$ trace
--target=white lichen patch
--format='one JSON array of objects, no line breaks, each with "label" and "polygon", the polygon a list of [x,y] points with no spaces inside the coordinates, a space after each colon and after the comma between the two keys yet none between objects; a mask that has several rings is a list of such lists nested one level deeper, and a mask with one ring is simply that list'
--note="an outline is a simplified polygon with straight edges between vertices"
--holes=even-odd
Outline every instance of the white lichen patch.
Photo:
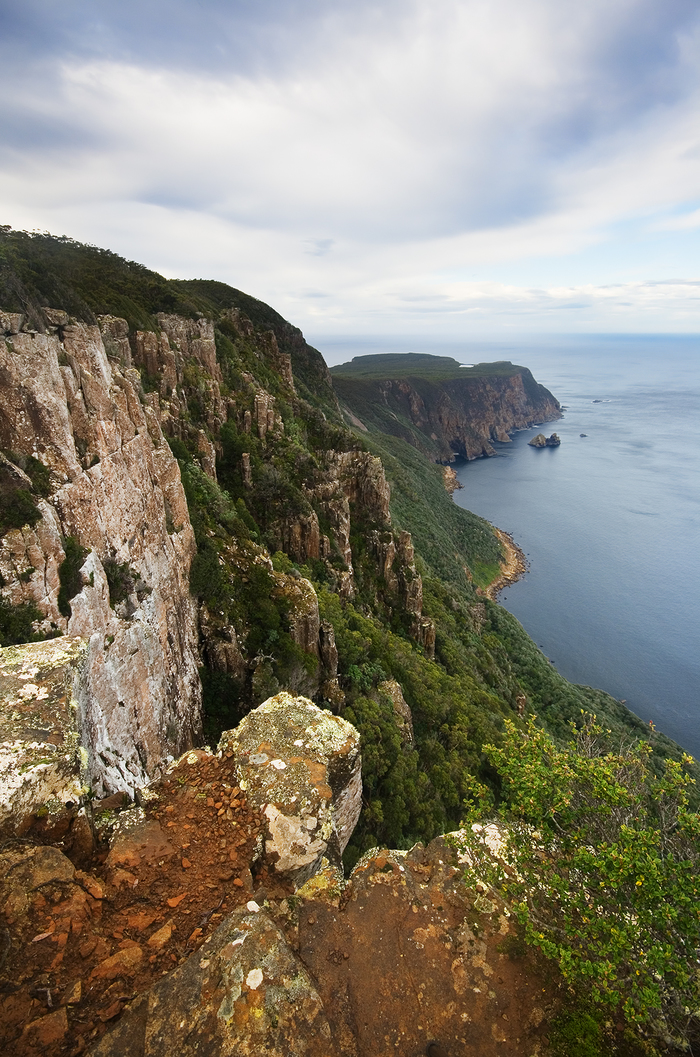
[{"label": "white lichen patch", "polygon": [[246,975],[246,984],[250,990],[257,990],[263,982],[264,974],[260,968],[254,968]]},{"label": "white lichen patch", "polygon": [[297,884],[302,884],[319,868],[323,855],[341,855],[356,823],[361,803],[361,764],[358,733],[352,725],[315,705],[306,698],[283,692],[269,699],[246,716],[235,730],[223,733],[218,750],[234,761],[238,783],[254,806],[263,812],[267,820],[265,851],[276,873],[289,875]]}]

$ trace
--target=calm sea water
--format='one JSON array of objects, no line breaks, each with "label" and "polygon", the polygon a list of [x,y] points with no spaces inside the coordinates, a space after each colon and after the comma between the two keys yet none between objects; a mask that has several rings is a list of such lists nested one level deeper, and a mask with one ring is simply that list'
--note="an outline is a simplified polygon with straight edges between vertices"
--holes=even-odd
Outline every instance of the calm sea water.
[{"label": "calm sea water", "polygon": [[560,671],[571,680],[606,690],[700,758],[700,338],[637,337],[549,339],[535,343],[490,343],[412,347],[401,341],[330,348],[332,363],[371,351],[425,351],[453,355],[467,363],[507,358],[530,367],[538,381],[547,386],[566,408],[564,418],[542,429],[547,435],[555,429],[562,441],[560,448],[535,450],[527,442],[539,429],[515,433],[511,444],[496,444],[497,457],[455,465],[464,490],[455,493],[455,501],[510,532],[529,558],[530,568],[524,579],[503,591],[499,599],[519,620]]}]

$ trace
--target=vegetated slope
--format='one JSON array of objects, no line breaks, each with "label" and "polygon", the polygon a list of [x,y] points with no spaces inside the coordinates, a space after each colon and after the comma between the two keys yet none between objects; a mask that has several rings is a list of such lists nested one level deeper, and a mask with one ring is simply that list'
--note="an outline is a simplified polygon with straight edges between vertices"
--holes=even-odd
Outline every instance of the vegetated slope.
[{"label": "vegetated slope", "polygon": [[332,406],[335,402],[328,370],[320,353],[306,343],[301,332],[266,304],[223,283],[206,280],[172,281],[138,263],[126,260],[111,251],[79,243],[69,238],[22,232],[0,225],[0,306],[7,311],[23,312],[29,325],[43,331],[45,324],[40,310],[42,306],[61,307],[75,319],[94,324],[100,315],[113,315],[127,320],[131,331],[159,331],[156,315],[162,312],[175,314],[190,319],[218,317],[223,309],[240,308],[256,327],[274,332],[281,349],[291,355],[297,380],[316,400],[320,391],[324,403]]},{"label": "vegetated slope", "polygon": [[[569,684],[554,670],[512,616],[477,592],[500,561],[500,545],[487,523],[454,505],[443,488],[441,471],[395,431],[352,431],[343,424],[322,358],[291,325],[264,304],[219,282],[172,282],[107,252],[66,240],[0,230],[0,310],[22,312],[25,326],[51,329],[45,305],[100,327],[109,355],[141,370],[141,402],[155,411],[179,464],[197,544],[189,587],[198,604],[206,735],[211,740],[281,687],[304,693],[355,723],[363,738],[364,812],[347,853],[350,863],[375,842],[400,848],[458,825],[472,775],[494,780],[481,749],[485,742],[499,743],[505,717],[520,723],[533,711],[557,735],[581,719],[581,709],[594,709],[603,722],[626,736],[650,735],[640,722],[606,694]],[[653,733],[655,760],[682,755],[673,742]],[[400,720],[401,703],[391,680],[397,681],[412,715],[413,738]],[[519,378],[524,387],[524,369],[500,366],[486,380]]]},{"label": "vegetated slope", "polygon": [[456,453],[470,459],[493,453],[492,440],[508,441],[510,431],[561,417],[560,405],[546,388],[537,383],[529,370],[506,361],[465,366],[450,358],[419,354],[385,354],[376,356],[362,356],[332,369],[333,381],[348,420],[358,428],[387,434],[405,439],[437,461],[451,461]]}]

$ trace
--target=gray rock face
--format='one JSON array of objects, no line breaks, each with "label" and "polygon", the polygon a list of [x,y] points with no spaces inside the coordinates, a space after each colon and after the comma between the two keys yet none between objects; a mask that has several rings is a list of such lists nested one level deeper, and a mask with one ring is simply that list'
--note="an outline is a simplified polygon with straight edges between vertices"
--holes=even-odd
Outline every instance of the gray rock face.
[{"label": "gray rock face", "polygon": [[224,755],[233,757],[240,786],[253,806],[262,811],[268,819],[265,854],[274,864],[274,871],[301,885],[319,869],[323,857],[338,861],[350,838],[361,810],[361,762],[358,733],[352,725],[313,704],[310,700],[283,692],[269,699],[246,716],[236,729],[223,734],[219,748]]},{"label": "gray rock face", "polygon": [[[104,322],[104,336],[98,327],[68,323],[64,313],[53,314],[58,333],[14,333],[14,321],[6,314],[0,318],[6,339],[0,343],[0,448],[39,460],[51,473],[48,494],[35,503],[42,518],[33,525],[9,530],[0,541],[0,566],[4,595],[13,605],[31,601],[44,615],[44,631],[54,628],[89,641],[81,725],[91,785],[98,793],[122,790],[130,793],[161,770],[167,758],[186,750],[199,735],[201,694],[195,608],[188,589],[188,572],[196,547],[177,464],[164,438],[158,416],[141,389],[140,374],[131,367],[126,321],[108,317]],[[69,536],[88,552],[79,573],[83,586],[70,601],[70,616],[58,609],[59,574]],[[122,597],[114,597],[108,572],[119,567],[126,570]]]}]

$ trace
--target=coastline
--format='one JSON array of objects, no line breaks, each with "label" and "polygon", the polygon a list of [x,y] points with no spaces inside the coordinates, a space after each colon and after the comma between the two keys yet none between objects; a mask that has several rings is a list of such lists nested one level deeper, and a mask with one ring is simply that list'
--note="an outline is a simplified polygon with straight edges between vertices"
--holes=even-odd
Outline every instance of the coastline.
[{"label": "coastline", "polygon": [[482,592],[494,602],[501,590],[522,578],[528,569],[528,563],[525,554],[518,546],[510,535],[494,526],[494,531],[505,552],[505,558],[501,565],[501,574]]}]

